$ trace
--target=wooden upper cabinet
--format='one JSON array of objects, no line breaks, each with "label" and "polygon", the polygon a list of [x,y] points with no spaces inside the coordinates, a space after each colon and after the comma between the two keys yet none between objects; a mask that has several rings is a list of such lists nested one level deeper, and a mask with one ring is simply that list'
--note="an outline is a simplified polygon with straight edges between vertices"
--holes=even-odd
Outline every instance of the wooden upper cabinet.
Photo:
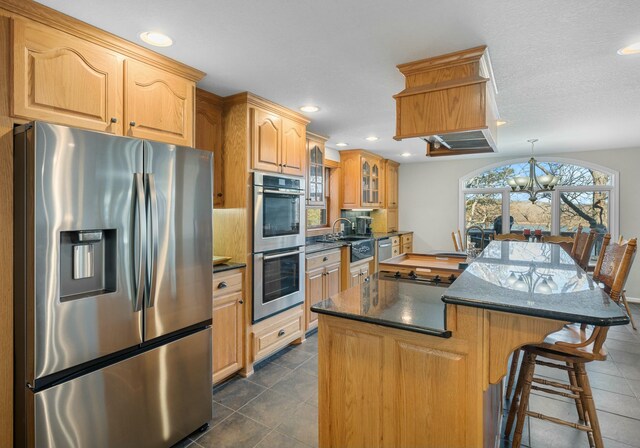
[{"label": "wooden upper cabinet", "polygon": [[399,163],[389,160],[385,160],[385,175],[386,193],[385,191],[386,207],[389,209],[398,209],[398,171]]},{"label": "wooden upper cabinet", "polygon": [[35,119],[122,135],[122,57],[116,53],[68,34],[31,21],[15,18],[13,25],[13,89],[11,97],[13,116],[30,120]]},{"label": "wooden upper cabinet", "polygon": [[127,59],[125,63],[125,107],[124,111],[125,135],[187,146],[193,146],[193,122],[195,87],[195,83],[186,79],[135,60]]},{"label": "wooden upper cabinet", "polygon": [[196,110],[195,147],[199,149],[211,151],[214,153],[213,169],[214,169],[213,185],[213,201],[214,207],[222,207],[224,204],[224,175],[222,139],[223,135],[222,126],[222,99],[210,93],[197,88],[196,101]]},{"label": "wooden upper cabinet", "polygon": [[282,163],[281,158],[281,139],[282,119],[277,115],[255,108],[250,108],[251,128],[251,138],[252,168],[258,170],[280,172]]},{"label": "wooden upper cabinet", "polygon": [[306,156],[306,126],[297,122],[286,118],[282,118],[282,173],[287,174],[301,176],[305,176]]}]

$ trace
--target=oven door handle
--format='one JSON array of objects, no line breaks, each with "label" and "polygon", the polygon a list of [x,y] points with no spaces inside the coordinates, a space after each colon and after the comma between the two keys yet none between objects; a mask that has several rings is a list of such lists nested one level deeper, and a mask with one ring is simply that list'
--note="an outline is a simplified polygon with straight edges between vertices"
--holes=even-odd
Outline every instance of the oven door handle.
[{"label": "oven door handle", "polygon": [[[269,189],[263,189],[264,194],[265,193],[275,194],[288,195],[295,195],[302,196],[306,195],[304,191],[299,192],[289,191],[285,191]],[[261,194],[263,192],[258,191],[258,194]]]},{"label": "oven door handle", "polygon": [[294,251],[276,254],[275,255],[271,255],[263,256],[263,260],[268,260],[280,258],[287,256],[299,254],[301,254],[305,252],[301,250],[296,250],[298,251]]}]

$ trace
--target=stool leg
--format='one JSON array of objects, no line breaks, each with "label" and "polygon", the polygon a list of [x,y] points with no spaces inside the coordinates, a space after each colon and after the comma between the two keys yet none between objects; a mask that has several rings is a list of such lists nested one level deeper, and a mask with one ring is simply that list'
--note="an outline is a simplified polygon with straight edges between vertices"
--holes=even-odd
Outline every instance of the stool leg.
[{"label": "stool leg", "polygon": [[509,376],[505,394],[506,400],[511,400],[511,393],[514,381],[518,367],[519,357],[520,359],[520,349],[516,349],[513,353],[512,360],[509,372]]},{"label": "stool leg", "polygon": [[604,445],[595,406],[593,399],[592,392],[586,371],[583,363],[575,363],[575,370],[577,383],[582,389],[581,398],[584,408],[586,416],[585,416],[589,424],[593,431],[593,437],[596,448],[604,448]]},{"label": "stool leg", "polygon": [[536,354],[525,352],[525,360],[521,368],[524,370],[524,376],[517,417],[516,427],[512,444],[512,447],[519,448],[521,444],[523,430],[530,393],[532,384],[532,380],[535,368],[535,364]]},{"label": "stool leg", "polygon": [[522,363],[516,384],[515,390],[510,404],[509,411],[505,428],[505,437],[510,438],[511,433],[517,412],[522,389],[524,374],[524,363],[526,356],[524,354]]},{"label": "stool leg", "polygon": [[[579,387],[576,379],[575,366],[573,363],[567,362],[566,364],[571,370],[568,371],[569,380],[571,387]],[[575,399],[576,408],[579,418],[580,422],[586,422],[583,406],[582,402],[580,398]]]}]

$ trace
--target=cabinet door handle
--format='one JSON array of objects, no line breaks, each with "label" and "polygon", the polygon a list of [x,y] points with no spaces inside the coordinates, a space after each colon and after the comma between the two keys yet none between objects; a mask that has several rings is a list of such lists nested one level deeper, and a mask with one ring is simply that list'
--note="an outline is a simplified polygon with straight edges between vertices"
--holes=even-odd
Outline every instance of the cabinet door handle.
[{"label": "cabinet door handle", "polygon": [[218,289],[222,289],[227,288],[228,285],[227,282],[223,281],[219,283],[217,287]]},{"label": "cabinet door handle", "polygon": [[328,261],[328,257],[326,256],[324,256],[322,261],[324,262]]},{"label": "cabinet door handle", "polygon": [[136,126],[136,122],[134,121],[130,121],[130,123],[129,123],[131,127],[135,127]]},{"label": "cabinet door handle", "polygon": [[369,282],[370,278],[369,277],[365,277],[364,282]]},{"label": "cabinet door handle", "polygon": [[284,167],[285,167],[289,166],[286,164],[281,165]]},{"label": "cabinet door handle", "polygon": [[283,329],[279,330],[278,335],[278,337],[284,336],[286,332],[284,331],[286,330]]},{"label": "cabinet door handle", "polygon": [[113,123],[117,123],[118,121],[119,120],[115,117],[111,117],[110,122]]},{"label": "cabinet door handle", "polygon": [[217,197],[221,197],[224,195],[221,193],[217,193]]},{"label": "cabinet door handle", "polygon": [[244,302],[242,299],[237,302],[242,305]]}]

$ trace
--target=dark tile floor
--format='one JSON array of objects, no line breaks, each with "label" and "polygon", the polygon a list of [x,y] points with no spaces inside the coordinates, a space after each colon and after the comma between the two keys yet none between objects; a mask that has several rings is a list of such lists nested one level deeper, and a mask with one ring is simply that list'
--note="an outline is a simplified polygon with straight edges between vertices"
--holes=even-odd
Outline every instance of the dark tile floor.
[{"label": "dark tile floor", "polygon": [[[313,334],[300,346],[288,348],[257,368],[254,375],[248,378],[235,377],[213,390],[213,420],[205,433],[195,433],[174,447],[209,448],[299,448],[318,446],[317,409],[317,335]],[[611,328],[606,344],[609,354],[608,361],[587,364],[601,427],[607,448],[640,447],[640,332],[635,332],[628,326]],[[522,446],[533,448],[572,447],[589,447],[586,436],[580,431],[536,419],[526,419]],[[530,409],[558,417],[578,421],[575,406],[571,400],[540,395],[534,391],[530,401]],[[537,375],[565,380],[563,372],[539,366],[536,370]],[[640,305],[632,304],[632,311],[640,320]],[[503,441],[503,447],[510,447],[509,441]]]}]

